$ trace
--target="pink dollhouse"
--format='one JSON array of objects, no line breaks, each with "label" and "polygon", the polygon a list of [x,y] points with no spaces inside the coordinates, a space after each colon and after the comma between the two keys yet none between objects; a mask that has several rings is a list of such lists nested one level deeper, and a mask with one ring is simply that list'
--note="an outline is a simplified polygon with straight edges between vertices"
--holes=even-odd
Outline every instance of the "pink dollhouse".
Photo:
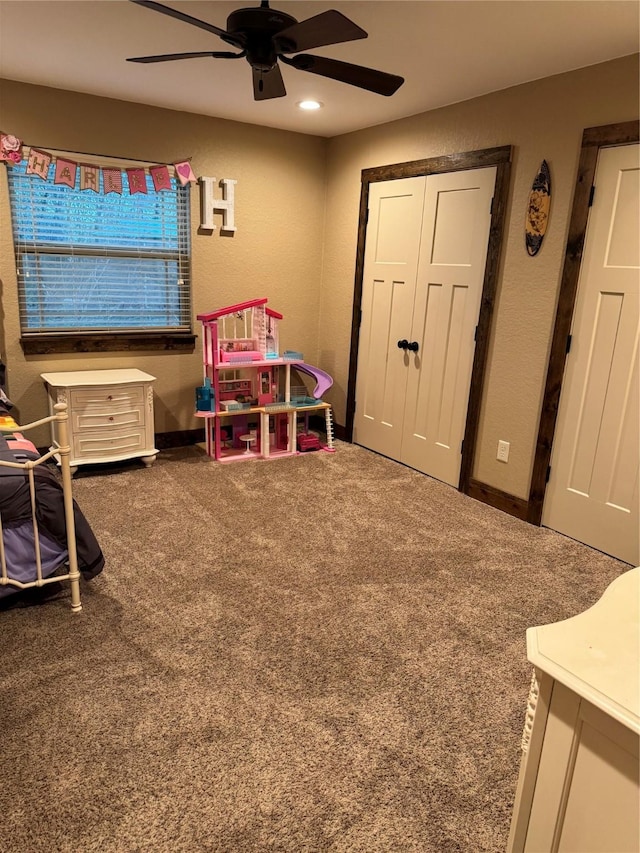
[{"label": "pink dollhouse", "polygon": [[[333,383],[332,378],[322,370],[305,363],[301,353],[288,350],[280,354],[278,326],[283,316],[267,306],[267,298],[251,300],[197,316],[203,327],[203,352],[204,382],[196,416],[206,420],[206,450],[209,457],[221,462],[288,456],[320,447],[333,452],[333,425],[331,405],[320,399]],[[309,417],[312,412],[324,413],[327,439],[324,446],[308,431]],[[316,386],[310,396],[304,386],[291,386],[291,368],[313,377]]]}]

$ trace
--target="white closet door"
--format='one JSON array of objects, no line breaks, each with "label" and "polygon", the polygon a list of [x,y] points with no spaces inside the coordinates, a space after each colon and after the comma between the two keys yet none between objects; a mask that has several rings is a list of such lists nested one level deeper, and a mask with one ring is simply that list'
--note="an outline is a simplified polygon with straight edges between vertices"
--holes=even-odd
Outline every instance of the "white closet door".
[{"label": "white closet door", "polygon": [[354,441],[391,458],[400,459],[407,376],[407,359],[404,351],[398,348],[397,342],[410,336],[420,243],[424,198],[425,176],[370,184],[369,213],[363,273],[362,316],[360,329],[356,386],[356,407],[354,425]]},{"label": "white closet door", "polygon": [[421,247],[411,339],[419,344],[418,351],[409,355],[407,388],[401,461],[451,485],[458,486],[475,344],[475,331],[479,315],[486,263],[496,167],[434,175],[427,178]]},{"label": "white closet door", "polygon": [[551,473],[544,504],[543,524],[636,566],[640,563],[638,487],[640,464],[640,440],[638,350],[640,327],[640,145],[630,145],[601,150],[595,177],[595,196],[589,220],[572,329],[572,346],[567,359],[551,461]]},{"label": "white closet door", "polygon": [[[457,487],[458,483],[475,345],[475,333],[482,295],[496,168],[492,167],[371,184],[364,264],[362,308],[356,388],[354,441]],[[414,347],[398,348],[399,340]]]}]

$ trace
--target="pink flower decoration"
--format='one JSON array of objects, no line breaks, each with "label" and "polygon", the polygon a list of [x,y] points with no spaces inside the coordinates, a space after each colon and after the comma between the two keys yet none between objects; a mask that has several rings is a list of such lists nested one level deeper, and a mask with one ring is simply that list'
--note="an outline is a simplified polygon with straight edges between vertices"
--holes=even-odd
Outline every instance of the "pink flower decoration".
[{"label": "pink flower decoration", "polygon": [[22,144],[21,140],[14,136],[9,134],[0,134],[0,160],[7,160],[18,164],[22,158]]}]

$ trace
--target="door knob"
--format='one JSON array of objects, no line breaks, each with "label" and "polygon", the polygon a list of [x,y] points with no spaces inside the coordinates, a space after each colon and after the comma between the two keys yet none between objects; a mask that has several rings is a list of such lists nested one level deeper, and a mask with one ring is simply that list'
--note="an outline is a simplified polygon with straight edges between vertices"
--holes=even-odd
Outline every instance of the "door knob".
[{"label": "door knob", "polygon": [[412,342],[407,344],[407,349],[410,351],[414,352],[418,352],[419,348],[419,344],[416,340]]},{"label": "door knob", "polygon": [[410,346],[408,341],[406,339],[402,339],[397,342],[397,346],[402,349],[405,350]]}]

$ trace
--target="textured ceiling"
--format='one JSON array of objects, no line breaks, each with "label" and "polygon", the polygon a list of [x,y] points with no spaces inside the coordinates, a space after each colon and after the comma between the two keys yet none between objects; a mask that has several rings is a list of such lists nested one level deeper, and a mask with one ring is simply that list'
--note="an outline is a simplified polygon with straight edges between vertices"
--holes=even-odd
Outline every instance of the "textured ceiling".
[{"label": "textured ceiling", "polygon": [[[0,0],[0,77],[328,137],[419,113],[515,85],[639,51],[639,3],[635,0],[517,0],[444,0],[319,2],[272,0],[271,5],[301,20],[334,7],[368,31],[368,39],[317,49],[310,52],[402,75],[407,81],[390,99],[288,67],[282,69],[288,97],[258,102],[253,101],[251,70],[245,60],[197,59],[146,65],[126,63],[127,56],[229,49],[216,35],[124,0],[75,0],[71,2],[28,0]],[[224,29],[228,14],[241,6],[257,6],[258,2],[214,2],[207,0],[166,0],[166,4]],[[302,113],[295,104],[308,96],[322,101],[324,109],[312,114]]]}]

